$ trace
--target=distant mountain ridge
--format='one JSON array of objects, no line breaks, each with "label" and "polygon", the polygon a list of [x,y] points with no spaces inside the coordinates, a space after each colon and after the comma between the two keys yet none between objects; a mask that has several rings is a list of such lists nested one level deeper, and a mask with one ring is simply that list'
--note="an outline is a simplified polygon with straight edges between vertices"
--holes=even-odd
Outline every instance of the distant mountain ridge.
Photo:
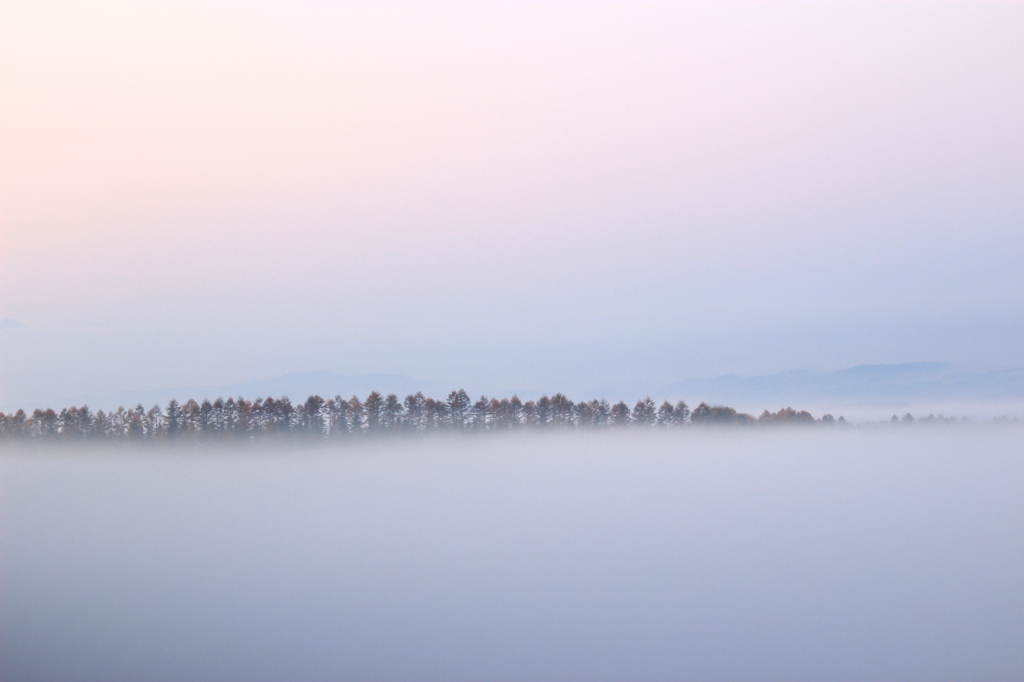
[{"label": "distant mountain ridge", "polygon": [[1024,368],[976,373],[960,371],[938,362],[916,362],[899,364],[867,364],[831,372],[819,372],[808,370],[793,370],[776,374],[745,377],[732,374],[708,378],[690,379],[665,386],[662,390],[666,395],[687,395],[710,402],[755,402],[770,405],[809,402],[839,401],[869,403],[887,403],[905,401],[988,401],[1024,399]]},{"label": "distant mountain ridge", "polygon": [[324,371],[305,371],[291,373],[265,380],[220,386],[215,385],[192,387],[162,388],[144,391],[124,391],[115,393],[80,396],[74,404],[87,404],[94,409],[110,409],[122,406],[130,407],[139,404],[149,407],[156,405],[164,406],[172,397],[182,403],[192,398],[198,401],[243,397],[250,400],[260,397],[288,397],[293,401],[302,401],[311,395],[319,395],[325,398],[333,398],[336,394],[346,398],[356,395],[362,397],[375,390],[386,394],[394,392],[402,396],[419,391],[428,392],[436,388],[432,383],[418,380],[406,376],[375,373],[353,376]]},{"label": "distant mountain ridge", "polygon": [[[690,379],[658,387],[642,386],[621,387],[569,395],[574,400],[601,399],[633,401],[648,395],[659,400],[664,398],[683,399],[691,403],[724,404],[747,410],[776,409],[787,406],[822,409],[850,406],[890,406],[914,403],[1024,403],[1024,368],[972,373],[935,362],[916,362],[899,364],[866,364],[829,372],[796,369],[770,375],[742,376],[734,374]],[[375,373],[363,375],[346,375],[325,371],[303,371],[263,380],[236,384],[161,388],[152,390],[80,395],[70,400],[50,401],[46,404],[6,405],[0,409],[50,407],[59,408],[74,405],[87,405],[91,408],[108,410],[120,407],[164,405],[173,397],[179,401],[227,398],[290,397],[294,403],[315,394],[325,398],[358,396],[363,398],[372,391],[397,394],[401,397],[421,391],[429,397],[442,398],[459,386],[425,381],[406,376]],[[543,394],[539,391],[521,390],[519,394],[522,399],[537,399]],[[547,394],[557,392],[557,386]]]}]

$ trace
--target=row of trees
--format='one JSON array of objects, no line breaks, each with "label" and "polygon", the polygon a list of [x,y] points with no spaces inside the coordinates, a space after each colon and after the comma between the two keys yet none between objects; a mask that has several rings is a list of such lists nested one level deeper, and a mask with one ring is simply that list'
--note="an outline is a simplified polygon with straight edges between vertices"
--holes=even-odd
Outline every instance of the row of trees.
[{"label": "row of trees", "polygon": [[682,427],[694,424],[835,423],[830,414],[817,421],[807,412],[786,408],[772,414],[766,410],[758,419],[729,407],[701,404],[691,411],[685,401],[656,403],[648,397],[632,406],[600,400],[576,403],[560,393],[523,403],[517,396],[502,399],[483,397],[474,402],[464,390],[451,391],[446,400],[436,400],[417,393],[402,400],[394,394],[371,393],[362,401],[358,397],[325,399],[315,394],[296,406],[287,398],[247,400],[243,398],[198,402],[192,399],[183,404],[172,399],[163,409],[158,406],[91,412],[88,407],[69,407],[60,411],[36,409],[30,416],[21,410],[9,415],[0,412],[0,438],[11,439],[109,440],[186,442],[191,441],[245,441],[302,438],[317,440],[337,440],[388,433],[418,433],[444,430],[465,431],[508,430],[520,428],[583,428],[628,427],[637,428]]}]

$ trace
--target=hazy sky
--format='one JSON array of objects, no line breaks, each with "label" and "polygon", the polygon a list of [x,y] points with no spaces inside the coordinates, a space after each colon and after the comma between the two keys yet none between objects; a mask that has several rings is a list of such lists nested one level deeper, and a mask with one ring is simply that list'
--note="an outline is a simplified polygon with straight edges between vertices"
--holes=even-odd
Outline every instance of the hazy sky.
[{"label": "hazy sky", "polygon": [[694,376],[931,359],[988,368],[1024,365],[1024,4],[853,4],[485,3],[183,2],[56,3],[3,1],[0,16],[0,316],[22,324],[0,325],[0,391],[8,401],[172,385],[246,381],[299,370],[396,373],[493,392],[507,389],[572,390],[614,381],[658,385]]}]

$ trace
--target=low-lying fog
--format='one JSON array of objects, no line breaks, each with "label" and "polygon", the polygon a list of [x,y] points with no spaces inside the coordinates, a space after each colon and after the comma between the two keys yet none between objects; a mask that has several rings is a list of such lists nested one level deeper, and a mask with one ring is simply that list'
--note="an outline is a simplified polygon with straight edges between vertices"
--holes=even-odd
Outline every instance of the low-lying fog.
[{"label": "low-lying fog", "polygon": [[0,450],[0,679],[65,681],[228,680],[1024,680],[1024,429],[957,425],[930,428],[541,435],[380,442],[338,449],[279,452]]}]

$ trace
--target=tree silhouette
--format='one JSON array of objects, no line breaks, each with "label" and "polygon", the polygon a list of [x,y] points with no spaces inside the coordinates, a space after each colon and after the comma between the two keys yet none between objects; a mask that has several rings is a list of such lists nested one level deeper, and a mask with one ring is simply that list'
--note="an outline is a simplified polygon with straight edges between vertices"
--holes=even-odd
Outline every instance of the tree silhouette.
[{"label": "tree silhouette", "polygon": [[462,429],[465,425],[467,414],[470,407],[471,401],[467,393],[464,390],[460,389],[450,393],[447,400],[448,413],[450,416],[450,425],[457,429]]},{"label": "tree silhouette", "polygon": [[631,413],[627,404],[621,401],[610,408],[611,410],[610,421],[612,425],[621,426],[628,426],[631,422]]},{"label": "tree silhouette", "polygon": [[637,402],[633,410],[632,417],[632,421],[635,426],[644,427],[655,424],[656,416],[655,404],[649,396],[643,400]]},{"label": "tree silhouette", "polygon": [[[23,409],[11,414],[0,413],[0,440],[32,439],[50,441],[106,440],[111,441],[190,444],[222,442],[248,442],[266,439],[287,441],[294,436],[313,442],[328,440],[336,443],[359,435],[420,434],[443,429],[482,431],[498,431],[524,428],[601,429],[613,426],[653,427],[678,429],[692,425],[779,424],[808,424],[846,425],[845,419],[826,415],[817,421],[810,413],[787,407],[773,413],[767,410],[757,419],[726,406],[713,406],[702,402],[691,412],[685,401],[663,402],[658,408],[650,397],[638,401],[632,409],[623,401],[610,405],[604,398],[576,403],[560,392],[523,403],[517,395],[501,399],[483,396],[473,403],[464,389],[451,391],[445,401],[415,393],[402,400],[395,394],[370,393],[363,402],[357,395],[345,400],[338,395],[328,401],[314,394],[295,407],[287,397],[265,397],[249,402],[242,397],[199,401],[190,398],[183,404],[172,398],[163,410],[159,406],[91,412],[87,406],[62,408],[59,413],[51,409],[35,409],[29,417]],[[918,421],[925,423],[943,423],[955,420],[931,416]],[[911,424],[915,419],[908,414],[901,420],[896,417],[892,423]]]}]

